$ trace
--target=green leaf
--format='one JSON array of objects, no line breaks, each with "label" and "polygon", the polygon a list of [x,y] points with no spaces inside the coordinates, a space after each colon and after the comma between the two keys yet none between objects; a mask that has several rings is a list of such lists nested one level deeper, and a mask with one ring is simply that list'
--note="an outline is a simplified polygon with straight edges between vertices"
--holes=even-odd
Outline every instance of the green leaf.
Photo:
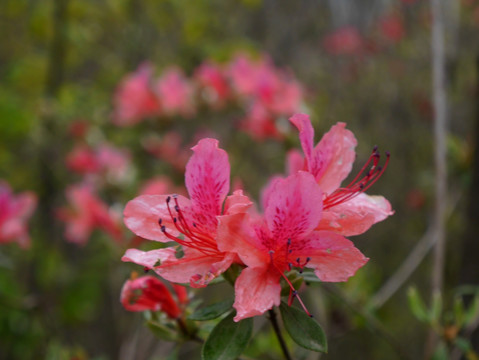
[{"label": "green leaf", "polygon": [[253,319],[251,318],[245,319],[239,322],[234,322],[233,318],[235,314],[234,311],[215,326],[202,348],[202,360],[232,360],[237,358],[243,351],[246,347],[252,333],[253,325]]},{"label": "green leaf", "polygon": [[227,300],[222,301],[197,310],[187,318],[190,320],[200,321],[211,320],[217,318],[232,308],[233,302],[232,298]]},{"label": "green leaf", "polygon": [[474,298],[469,306],[465,312],[464,317],[464,325],[468,325],[474,322],[479,316],[479,294],[476,294]]},{"label": "green leaf", "polygon": [[462,327],[464,320],[464,304],[462,298],[458,297],[455,297],[454,300],[453,307],[455,322],[458,327]]},{"label": "green leaf", "polygon": [[432,322],[439,323],[440,321],[441,314],[442,310],[442,296],[440,292],[434,292],[432,300],[432,305],[430,311],[429,318]]},{"label": "green leaf", "polygon": [[447,360],[449,359],[447,347],[443,341],[440,341],[431,359],[434,360]]},{"label": "green leaf", "polygon": [[154,335],[161,339],[169,341],[174,341],[178,340],[178,336],[174,329],[168,327],[162,324],[155,321],[147,321],[147,327],[152,331]]},{"label": "green leaf", "polygon": [[467,339],[461,337],[457,337],[454,342],[454,345],[458,347],[463,353],[465,353],[469,352],[472,348],[472,347],[470,343]]},{"label": "green leaf", "polygon": [[327,342],[325,333],[317,321],[310,317],[303,311],[297,308],[289,306],[284,302],[281,301],[280,310],[284,325],[291,338],[300,346],[309,350],[320,352],[327,352]]},{"label": "green leaf", "polygon": [[408,295],[409,306],[413,314],[417,319],[421,321],[428,322],[429,319],[428,312],[416,288],[412,287],[408,289],[407,297]]}]

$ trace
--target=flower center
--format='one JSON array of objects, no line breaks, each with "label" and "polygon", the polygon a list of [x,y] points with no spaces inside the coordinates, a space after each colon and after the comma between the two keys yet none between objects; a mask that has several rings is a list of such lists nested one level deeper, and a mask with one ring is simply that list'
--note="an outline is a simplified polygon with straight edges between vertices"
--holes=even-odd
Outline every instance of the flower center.
[{"label": "flower center", "polygon": [[[390,154],[386,151],[386,160],[383,166],[379,166],[380,156],[377,146],[375,146],[368,160],[353,180],[345,187],[336,189],[335,191],[325,197],[323,201],[323,210],[327,209],[345,202],[364,192],[372,186],[383,174],[389,162]],[[371,167],[367,170],[369,165]]]},{"label": "flower center", "polygon": [[165,225],[163,225],[163,220],[161,217],[158,222],[162,232],[170,239],[184,246],[195,249],[206,255],[217,255],[218,253],[216,242],[210,235],[199,230],[194,222],[188,223],[184,213],[181,209],[178,202],[177,196],[173,195],[174,206],[171,205],[172,197],[168,196],[166,199],[167,208],[171,219],[175,227],[183,236],[183,238],[177,237],[169,233]]}]

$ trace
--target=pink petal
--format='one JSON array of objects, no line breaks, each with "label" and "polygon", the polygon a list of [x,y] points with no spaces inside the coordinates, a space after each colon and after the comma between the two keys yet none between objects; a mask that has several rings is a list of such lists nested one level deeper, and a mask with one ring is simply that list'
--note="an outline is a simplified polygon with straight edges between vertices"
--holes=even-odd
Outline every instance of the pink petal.
[{"label": "pink petal", "polygon": [[167,257],[162,260],[161,265],[155,269],[156,273],[169,281],[179,283],[189,283],[193,287],[197,288],[204,287],[211,281],[228,269],[234,260],[236,254],[228,253],[224,254],[220,253],[216,256],[208,255],[187,247],[183,247],[184,256],[178,259],[175,255],[175,251],[170,248],[162,250]]},{"label": "pink petal", "polygon": [[239,321],[245,318],[260,315],[269,310],[274,306],[279,306],[280,302],[280,294],[281,290],[280,281],[280,273],[267,266],[264,267],[254,268],[250,267],[243,269],[235,284],[235,301],[233,306],[236,310],[236,315],[233,321]]},{"label": "pink petal", "polygon": [[322,192],[312,175],[306,172],[301,171],[293,175],[291,175],[287,178],[276,182],[269,196],[268,205],[265,211],[265,219],[275,241],[280,242],[285,241],[290,238],[299,238],[312,231],[318,224],[321,216],[322,204]]},{"label": "pink petal", "polygon": [[313,151],[313,156],[309,165],[310,167],[309,171],[313,174],[324,192],[328,194],[339,188],[341,183],[351,171],[355,156],[355,149],[357,142],[352,132],[345,128],[346,123],[336,123],[323,137]]},{"label": "pink petal", "polygon": [[[124,211],[124,221],[126,226],[137,235],[147,239],[163,242],[171,241],[161,230],[158,219],[162,218],[162,223],[168,230],[171,235],[176,236],[179,234],[168,211],[166,200],[169,195],[142,195],[128,202]],[[177,197],[179,204],[182,209],[188,208],[189,204],[189,200],[179,194]],[[173,212],[175,204],[172,198],[170,205]]]},{"label": "pink petal", "polygon": [[207,138],[199,141],[197,145],[192,148],[194,152],[186,167],[185,182],[192,204],[193,211],[202,217],[201,219],[195,219],[197,223],[209,228],[216,228],[216,216],[221,214],[221,210],[226,196],[229,190],[230,172],[230,167],[227,153],[223,150],[218,148],[218,140]]},{"label": "pink petal", "polygon": [[327,282],[338,282],[345,281],[350,277],[369,260],[355,247],[353,243],[342,236],[328,231],[318,231],[313,233],[304,240],[307,245],[303,248],[301,253],[292,254],[292,257],[300,257],[303,262],[307,256],[310,258],[307,267],[313,268],[317,277],[322,281]]},{"label": "pink petal", "polygon": [[261,201],[261,205],[263,210],[267,208],[268,206],[269,200],[272,193],[275,188],[278,181],[284,180],[284,177],[279,175],[275,175],[271,177],[270,177],[267,183],[262,189],[260,195]]},{"label": "pink petal", "polygon": [[238,213],[243,213],[247,211],[253,204],[253,203],[248,197],[244,195],[242,190],[237,190],[231,195],[226,198],[225,203],[224,209],[224,213],[228,215]]},{"label": "pink petal", "polygon": [[305,170],[305,160],[303,156],[298,150],[294,149],[293,149],[289,151],[288,152],[286,156],[286,173],[289,175],[293,174],[298,171],[303,170]]},{"label": "pink petal", "polygon": [[311,124],[310,117],[305,114],[294,114],[289,120],[297,127],[299,131],[299,135],[302,147],[309,169],[313,168],[312,167],[313,153],[314,130]]},{"label": "pink petal", "polygon": [[323,216],[316,230],[326,230],[333,231],[345,236],[359,235],[365,232],[374,224],[383,220],[394,213],[389,202],[383,196],[371,196],[364,194],[360,194],[352,199],[323,211]]},{"label": "pink petal", "polygon": [[220,216],[218,218],[219,223],[217,233],[217,243],[219,251],[236,253],[244,264],[253,267],[258,267],[269,261],[269,256],[266,249],[261,252],[261,244],[258,244],[258,240],[255,228],[256,223],[249,214],[243,213],[239,213],[230,215]]}]

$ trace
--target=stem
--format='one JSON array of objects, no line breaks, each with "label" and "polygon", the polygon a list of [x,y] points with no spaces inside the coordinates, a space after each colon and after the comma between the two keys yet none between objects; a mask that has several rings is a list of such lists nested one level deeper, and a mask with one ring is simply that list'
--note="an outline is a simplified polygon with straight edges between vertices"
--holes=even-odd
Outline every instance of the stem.
[{"label": "stem", "polygon": [[183,335],[184,335],[189,339],[196,342],[202,343],[205,341],[204,340],[197,336],[196,333],[191,333],[186,324],[183,318],[178,318],[177,321],[177,323]]},{"label": "stem", "polygon": [[278,324],[277,317],[275,312],[274,309],[272,309],[268,311],[269,315],[269,318],[271,322],[279,342],[284,356],[286,360],[292,360],[292,358],[287,347]]},{"label": "stem", "polygon": [[[446,170],[446,116],[447,108],[445,71],[444,28],[443,10],[441,0],[430,0],[432,19],[431,46],[432,67],[432,84],[434,111],[434,134],[435,146],[434,150],[435,166],[435,185],[434,232],[436,239],[434,250],[431,289],[431,298],[437,293],[441,294],[443,289],[444,276],[445,250],[445,221],[447,173]],[[429,334],[429,338],[426,345],[426,357],[429,357],[438,340],[437,336],[432,328]]]}]

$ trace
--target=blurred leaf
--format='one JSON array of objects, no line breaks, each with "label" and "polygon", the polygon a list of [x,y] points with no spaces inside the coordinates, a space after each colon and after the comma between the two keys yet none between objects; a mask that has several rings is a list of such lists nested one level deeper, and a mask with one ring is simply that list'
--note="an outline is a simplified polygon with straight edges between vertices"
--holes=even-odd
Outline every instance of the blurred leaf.
[{"label": "blurred leaf", "polygon": [[470,342],[466,339],[459,337],[457,337],[454,342],[454,345],[458,347],[461,351],[465,353],[471,350],[471,346]]},{"label": "blurred leaf", "polygon": [[253,327],[253,318],[248,318],[236,323],[233,319],[235,313],[233,312],[215,326],[205,343],[202,349],[202,360],[232,360],[237,358],[243,351],[246,347],[251,336]]},{"label": "blurred leaf", "polygon": [[465,312],[464,317],[464,325],[468,325],[474,322],[479,316],[479,294],[476,294],[474,298],[469,306]]},{"label": "blurred leaf", "polygon": [[447,360],[449,359],[447,347],[443,341],[441,341],[438,345],[431,359],[432,360]]},{"label": "blurred leaf", "polygon": [[202,321],[215,319],[231,309],[234,301],[233,299],[229,299],[224,301],[213,304],[197,310],[192,314],[188,318],[189,320]]},{"label": "blurred leaf", "polygon": [[457,326],[461,327],[464,322],[464,304],[462,298],[458,297],[455,297],[453,307],[455,322]]},{"label": "blurred leaf", "polygon": [[310,350],[320,352],[327,352],[327,342],[325,333],[317,321],[309,316],[303,311],[292,306],[288,306],[285,302],[281,302],[280,309],[284,325],[292,339],[299,345]]},{"label": "blurred leaf", "polygon": [[164,325],[158,322],[150,320],[146,323],[148,327],[153,333],[154,335],[163,340],[171,341],[175,341],[178,340],[178,336],[176,332],[171,328]]},{"label": "blurred leaf", "polygon": [[424,322],[428,322],[429,318],[427,309],[424,304],[416,288],[412,287],[408,289],[407,297],[408,295],[409,306],[414,316],[419,320]]}]

